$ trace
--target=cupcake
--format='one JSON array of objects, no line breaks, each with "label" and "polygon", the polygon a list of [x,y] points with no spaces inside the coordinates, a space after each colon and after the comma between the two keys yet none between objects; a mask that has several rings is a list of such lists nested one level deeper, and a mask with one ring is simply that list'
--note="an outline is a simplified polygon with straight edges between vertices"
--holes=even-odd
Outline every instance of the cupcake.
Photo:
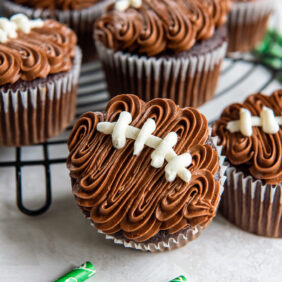
[{"label": "cupcake", "polygon": [[[105,16],[98,20],[95,25],[94,37],[99,56],[103,64],[109,93],[112,97],[118,93],[135,93],[145,101],[149,101],[154,98],[171,98],[180,106],[190,106],[197,107],[211,99],[215,92],[220,71],[221,63],[225,55],[227,46],[226,26],[224,25],[230,6],[230,0],[142,0],[144,1],[119,1],[114,5],[110,6]],[[118,5],[127,2],[127,5]]]},{"label": "cupcake", "polygon": [[229,166],[226,173],[227,177],[220,207],[220,210],[224,217],[242,229],[259,235],[271,237],[282,238],[282,127],[282,89],[269,96],[261,94],[257,94],[249,96],[244,103],[231,105],[224,110],[220,119],[213,125],[213,135],[219,137],[219,145],[223,145],[223,152],[226,156]]},{"label": "cupcake", "polygon": [[274,9],[275,0],[232,0],[232,7],[231,12],[228,19],[228,31],[229,39],[228,52],[247,52],[255,48],[263,39],[266,34],[269,19]]},{"label": "cupcake", "polygon": [[0,146],[18,146],[36,144],[44,141],[48,138],[59,134],[74,119],[77,91],[77,87],[81,61],[81,52],[76,46],[76,34],[67,27],[53,20],[29,20],[24,14],[17,14],[10,19],[0,18],[0,141]]},{"label": "cupcake", "polygon": [[93,25],[96,19],[101,16],[106,6],[114,0],[65,0],[61,1],[53,0],[4,0],[3,3],[5,13],[10,16],[16,13],[22,13],[26,15],[30,18],[54,19],[67,25],[75,31],[78,36],[79,44],[83,51],[83,60],[86,62],[93,60],[95,53],[93,50],[94,44],[92,44]]},{"label": "cupcake", "polygon": [[81,116],[75,125],[68,140],[69,155],[67,160],[67,164],[72,182],[72,189],[76,202],[86,216],[101,233],[105,234],[107,239],[112,239],[115,243],[139,250],[154,252],[174,249],[184,245],[198,236],[212,220],[215,215],[220,198],[224,176],[223,158],[219,157],[220,147],[216,146],[217,139],[210,137],[206,118],[194,108],[180,108],[172,100],[159,98],[146,103],[134,95],[119,95],[110,100],[104,113],[98,112],[89,112]]}]

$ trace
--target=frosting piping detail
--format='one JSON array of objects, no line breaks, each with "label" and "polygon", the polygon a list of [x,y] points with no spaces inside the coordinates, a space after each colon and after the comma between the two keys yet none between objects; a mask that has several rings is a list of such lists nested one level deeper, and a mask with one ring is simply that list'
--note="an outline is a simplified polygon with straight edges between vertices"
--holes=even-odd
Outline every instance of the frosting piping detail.
[{"label": "frosting piping detail", "polygon": [[252,136],[252,126],[261,127],[265,133],[272,134],[274,134],[278,132],[280,128],[280,125],[282,125],[282,115],[278,117],[275,117],[273,110],[265,106],[264,106],[260,114],[260,117],[256,116],[252,116],[250,111],[244,108],[241,108],[240,113],[240,120],[235,121],[231,121],[227,123],[227,129],[232,133],[238,132],[240,131],[243,135],[248,137]]},{"label": "frosting piping detail", "polygon": [[29,33],[30,32],[32,28],[38,28],[43,26],[44,25],[44,21],[40,19],[31,20],[26,16],[23,14],[17,14],[13,16],[12,16],[10,20],[12,22],[16,25],[16,29],[19,30],[20,30],[25,33]]},{"label": "frosting piping detail", "polygon": [[113,51],[121,51],[132,54],[144,55],[150,57],[165,54],[168,52],[179,53],[190,50],[197,42],[201,42],[213,37],[216,29],[223,25],[227,19],[227,15],[231,8],[231,0],[172,0],[118,0],[117,2],[109,6],[105,15],[95,22],[95,40]]},{"label": "frosting piping detail", "polygon": [[10,18],[10,20],[6,18],[0,18],[0,43],[6,43],[10,37],[11,38],[13,39],[18,37],[17,30],[19,30],[23,32],[24,33],[28,33],[30,32],[32,28],[36,28],[41,27],[45,24],[44,23],[41,19],[31,20],[26,16],[22,14],[16,14]]},{"label": "frosting piping detail", "polygon": [[115,9],[119,11],[125,11],[130,7],[136,8],[140,8],[142,5],[142,0],[117,0],[115,4]]},{"label": "frosting piping detail", "polygon": [[151,166],[158,168],[162,167],[165,159],[168,163],[165,167],[165,177],[168,182],[173,182],[177,176],[187,183],[191,180],[191,172],[187,169],[192,163],[192,157],[189,152],[178,156],[172,148],[177,142],[177,134],[173,132],[168,133],[166,137],[162,139],[156,136],[152,135],[156,128],[155,120],[149,119],[146,121],[141,129],[129,125],[132,120],[131,113],[124,111],[120,113],[120,114],[117,122],[101,122],[97,124],[97,131],[107,135],[112,135],[112,140],[113,146],[117,149],[122,149],[126,144],[126,138],[136,140],[134,147],[134,155],[140,154],[144,147],[146,145],[154,150],[151,156],[152,161]]},{"label": "frosting piping detail", "polygon": [[[209,137],[208,123],[205,117],[196,109],[187,107],[182,109],[171,100],[158,98],[146,103],[134,95],[119,95],[111,99],[104,112],[89,112],[80,117],[73,129],[68,141],[69,154],[67,164],[72,181],[72,190],[77,204],[90,219],[98,230],[108,235],[116,234],[135,242],[145,242],[160,232],[160,236],[166,236],[166,234],[176,234],[190,228],[194,229],[206,227],[215,215],[220,197],[220,179],[222,175],[218,154],[214,145],[217,140],[212,141]],[[111,128],[108,135],[102,133],[97,130],[97,125],[101,122],[107,122],[112,127],[110,123],[117,122],[119,116],[122,111],[130,112],[132,117],[130,125],[138,131],[133,134],[136,138],[142,132],[148,132],[142,127],[148,126],[155,136],[160,137],[155,139],[157,144],[171,132],[175,132],[178,137],[178,142],[173,148],[177,155],[189,152],[193,160],[189,170],[192,175],[190,182],[186,183],[179,176],[172,183],[165,180],[165,165],[160,169],[156,169],[151,166],[151,155],[154,150],[145,144],[141,154],[133,156],[135,140],[127,139],[125,147],[120,150],[114,148],[112,143]],[[150,124],[149,119],[155,120],[155,132]],[[144,140],[149,138],[143,135]]]}]

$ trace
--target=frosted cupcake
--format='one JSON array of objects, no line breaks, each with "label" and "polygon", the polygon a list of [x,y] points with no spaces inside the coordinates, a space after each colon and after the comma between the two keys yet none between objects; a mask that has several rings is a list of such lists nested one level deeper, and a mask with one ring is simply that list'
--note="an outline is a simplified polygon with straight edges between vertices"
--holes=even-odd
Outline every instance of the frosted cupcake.
[{"label": "frosted cupcake", "polygon": [[159,97],[173,99],[179,106],[199,106],[212,98],[216,89],[221,63],[225,55],[227,46],[226,28],[224,24],[230,7],[230,0],[207,0],[203,1],[197,0],[144,0],[142,1],[119,1],[114,5],[110,6],[106,15],[97,21],[95,25],[95,40],[98,53],[104,68],[109,92],[111,96],[121,93],[135,93],[145,101]]},{"label": "frosted cupcake", "polygon": [[67,25],[75,31],[78,37],[80,45],[83,51],[83,58],[85,62],[93,59],[95,55],[92,42],[93,26],[95,20],[101,16],[106,6],[114,0],[59,0],[61,1],[53,0],[4,0],[3,4],[6,15],[10,16],[16,13],[22,13],[26,15],[30,18],[54,19]]},{"label": "frosted cupcake", "polygon": [[220,119],[213,125],[213,134],[219,137],[219,145],[223,145],[223,151],[230,166],[227,170],[227,178],[220,208],[221,213],[230,221],[245,230],[263,236],[282,238],[282,126],[282,91],[280,90],[269,96],[265,96],[261,94],[250,95],[245,102],[241,104],[234,104],[226,108],[223,112]]},{"label": "frosted cupcake", "polygon": [[274,9],[275,0],[232,0],[232,9],[228,21],[228,27],[229,43],[228,52],[235,52],[239,51],[243,52],[247,52],[255,48],[263,39],[266,34],[269,19]]},{"label": "frosted cupcake", "polygon": [[174,249],[184,245],[199,236],[202,230],[206,228],[215,215],[220,198],[224,171],[223,158],[218,155],[220,148],[216,146],[216,139],[210,137],[206,118],[194,108],[179,108],[172,100],[159,98],[146,103],[134,95],[121,95],[113,98],[108,104],[104,113],[89,112],[81,116],[75,125],[68,141],[68,145],[70,153],[67,162],[67,166],[70,171],[73,191],[77,204],[100,232],[106,234],[106,238],[114,240],[115,243],[139,250],[154,252]]},{"label": "frosted cupcake", "polygon": [[0,17],[0,133],[0,146],[16,146],[36,144],[44,141],[48,138],[59,134],[72,121],[75,111],[77,87],[81,61],[81,52],[76,46],[76,36],[74,32],[65,26],[53,20],[30,20],[22,14],[14,15],[10,20]]}]

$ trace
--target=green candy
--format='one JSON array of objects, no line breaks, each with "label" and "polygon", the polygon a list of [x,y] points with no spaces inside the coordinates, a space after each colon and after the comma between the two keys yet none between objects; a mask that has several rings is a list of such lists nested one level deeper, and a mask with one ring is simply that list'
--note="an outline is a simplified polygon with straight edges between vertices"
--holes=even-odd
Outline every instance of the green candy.
[{"label": "green candy", "polygon": [[[269,67],[278,71],[282,71],[282,35],[277,32],[278,31],[273,30],[269,30],[263,41],[255,50],[254,53],[257,57],[260,62],[265,65]],[[281,78],[279,75],[279,79],[281,82]]]},{"label": "green candy", "polygon": [[282,46],[282,35],[281,35],[277,32],[273,30],[269,30],[266,35],[263,41],[259,44],[255,50],[256,53],[262,56],[263,55],[269,55],[277,57],[282,58],[282,52],[281,54]]},{"label": "green candy", "polygon": [[182,275],[170,281],[171,282],[187,282],[187,278],[184,276]]},{"label": "green candy", "polygon": [[278,79],[282,84],[282,75],[281,73],[278,77]]},{"label": "green candy", "polygon": [[255,53],[261,56],[265,54],[268,50],[271,43],[271,39],[272,40],[270,35],[268,34],[267,34],[263,41],[259,44],[255,50]]},{"label": "green candy", "polygon": [[262,63],[272,68],[277,70],[281,70],[282,68],[282,60],[278,58],[272,57],[265,57],[264,59],[263,57]]},{"label": "green candy", "polygon": [[270,47],[267,54],[274,57],[282,59],[282,45],[280,45],[277,43],[273,43]]},{"label": "green candy", "polygon": [[61,277],[54,282],[82,282],[95,275],[96,271],[95,267],[94,266],[91,262],[87,261],[87,262],[83,264],[79,267]]},{"label": "green candy", "polygon": [[278,32],[275,30],[269,30],[268,33],[268,35],[274,39],[278,44],[282,45],[282,35]]}]

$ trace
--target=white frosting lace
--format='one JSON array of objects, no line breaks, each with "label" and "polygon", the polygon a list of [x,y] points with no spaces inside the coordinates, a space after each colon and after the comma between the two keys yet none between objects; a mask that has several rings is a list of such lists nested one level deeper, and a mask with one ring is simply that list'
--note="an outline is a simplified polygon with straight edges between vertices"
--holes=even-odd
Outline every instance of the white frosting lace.
[{"label": "white frosting lace", "polygon": [[240,120],[228,122],[227,127],[228,130],[232,133],[237,132],[241,132],[244,136],[248,136],[248,137],[252,136],[252,127],[256,126],[257,127],[262,127],[262,130],[266,133],[270,134],[274,134],[278,132],[280,128],[280,125],[282,125],[282,116],[276,117],[275,116],[273,110],[265,106],[264,106],[260,114],[260,117],[256,116],[252,116],[250,111],[244,108],[241,108],[240,113]]},{"label": "white frosting lace", "polygon": [[186,153],[178,156],[173,149],[177,142],[177,135],[175,132],[171,132],[163,139],[156,136],[152,135],[156,128],[155,120],[149,119],[146,121],[141,129],[128,125],[133,121],[130,113],[125,111],[120,113],[117,122],[100,122],[97,126],[97,130],[102,133],[107,135],[111,134],[113,146],[117,149],[123,148],[126,144],[126,138],[135,140],[134,145],[134,155],[139,155],[142,151],[145,145],[154,149],[151,155],[151,166],[158,168],[162,167],[165,160],[168,162],[165,168],[165,172],[166,180],[170,182],[174,181],[177,176],[181,178],[184,182],[189,182],[191,178],[191,172],[187,169],[192,163],[192,158],[190,154]]},{"label": "white frosting lace", "polygon": [[0,19],[0,43],[4,43],[7,42],[10,37],[12,39],[17,38],[17,30],[19,30],[25,33],[29,33],[30,32],[32,28],[41,27],[42,27],[44,23],[42,19],[31,20],[26,16],[22,14],[16,14],[9,19],[2,17]]},{"label": "white frosting lace", "polygon": [[136,8],[140,8],[142,4],[142,0],[117,0],[115,4],[115,9],[119,11],[123,11],[127,10],[130,7]]}]

